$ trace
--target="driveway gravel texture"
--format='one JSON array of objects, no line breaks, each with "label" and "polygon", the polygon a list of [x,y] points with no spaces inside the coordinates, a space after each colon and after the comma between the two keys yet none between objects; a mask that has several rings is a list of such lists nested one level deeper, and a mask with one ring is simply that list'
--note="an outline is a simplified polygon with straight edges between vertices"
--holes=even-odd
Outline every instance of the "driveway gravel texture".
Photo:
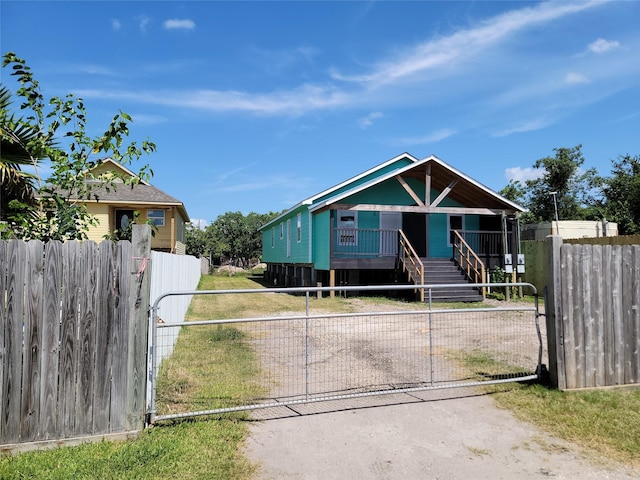
[{"label": "driveway gravel texture", "polygon": [[[572,444],[551,436],[531,425],[517,420],[510,412],[496,407],[490,396],[471,386],[445,389],[371,396],[254,410],[245,452],[246,457],[259,467],[257,479],[292,480],[370,479],[374,480],[417,479],[467,480],[502,479],[596,479],[627,480],[640,478],[640,472],[581,451]],[[257,349],[265,365],[272,361],[264,350]]]}]

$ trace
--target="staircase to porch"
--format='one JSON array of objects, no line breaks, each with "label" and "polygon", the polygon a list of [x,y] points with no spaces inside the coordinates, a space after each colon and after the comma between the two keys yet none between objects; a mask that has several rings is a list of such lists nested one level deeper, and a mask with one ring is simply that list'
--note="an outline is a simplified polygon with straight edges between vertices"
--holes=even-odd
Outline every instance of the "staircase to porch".
[{"label": "staircase to porch", "polygon": [[[454,247],[454,258],[458,258],[458,263],[452,259],[438,259],[418,257],[401,230],[400,237],[399,268],[406,273],[409,281],[417,285],[421,284],[444,285],[458,285],[457,287],[445,288],[435,288],[431,290],[431,301],[436,302],[478,302],[484,299],[483,291],[470,279],[474,277],[481,281],[484,276],[484,268],[475,254],[466,252],[467,248],[456,241],[457,253]],[[419,291],[420,298],[423,302],[429,300],[427,291]],[[473,258],[474,267],[470,268],[469,258]],[[459,265],[468,265],[465,272]],[[476,261],[482,266],[479,270]]]},{"label": "staircase to porch", "polygon": [[[424,267],[424,284],[433,284],[460,285],[459,287],[451,288],[435,288],[431,290],[431,298],[433,302],[481,302],[483,298],[482,294],[464,274],[456,264],[451,259],[440,259],[420,258],[421,263]],[[417,284],[421,281],[416,281],[416,277],[420,277],[413,264],[408,264],[406,268],[404,269],[410,281]],[[428,292],[424,292],[425,297],[424,300],[428,302]],[[462,284],[470,285],[468,287]]]}]

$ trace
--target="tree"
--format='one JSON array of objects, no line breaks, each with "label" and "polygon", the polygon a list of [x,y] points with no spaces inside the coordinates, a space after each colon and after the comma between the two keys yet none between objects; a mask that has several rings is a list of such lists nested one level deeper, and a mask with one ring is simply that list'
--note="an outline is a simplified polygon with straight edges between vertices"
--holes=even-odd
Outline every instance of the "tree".
[{"label": "tree", "polygon": [[10,91],[3,85],[0,90],[0,220],[4,220],[9,216],[15,215],[18,211],[35,203],[34,193],[37,176],[24,171],[24,167],[33,166],[31,157],[25,147],[37,133],[27,126],[22,119],[16,119],[15,115],[9,113],[9,109],[12,103]]},{"label": "tree", "polygon": [[247,266],[252,258],[260,258],[262,251],[262,237],[259,228],[278,215],[278,213],[270,212],[266,214],[251,212],[245,217],[242,213],[238,212],[227,212],[219,217],[206,229],[205,238],[208,251],[213,258],[226,259],[239,266]]},{"label": "tree", "polygon": [[[19,151],[24,163],[36,167],[45,160],[52,172],[44,184],[38,185],[37,192],[38,201],[34,203],[23,203],[21,208],[2,218],[9,224],[9,235],[19,238],[48,240],[85,239],[88,228],[96,223],[96,219],[88,213],[84,200],[97,199],[97,194],[93,192],[95,186],[117,189],[116,179],[112,176],[92,177],[89,171],[107,157],[124,165],[137,161],[144,154],[149,154],[156,150],[155,144],[145,140],[139,145],[135,142],[122,144],[129,133],[128,123],[133,121],[129,115],[121,111],[115,115],[106,131],[94,138],[88,137],[86,112],[82,99],[69,94],[64,97],[53,97],[46,101],[37,81],[26,63],[12,52],[7,52],[3,59],[3,68],[11,67],[11,73],[20,83],[15,95],[22,100],[20,107],[28,115],[18,118],[8,114],[8,104],[0,117],[3,147],[9,145]],[[153,174],[149,166],[145,164],[135,176],[124,179],[125,184],[136,184],[142,179],[147,179]],[[85,181],[89,178],[101,181],[97,184]],[[10,164],[3,154],[3,164]]]},{"label": "tree", "polygon": [[619,156],[617,161],[612,160],[612,176],[604,180],[603,192],[604,196],[604,205],[603,209],[608,220],[617,222],[619,233],[625,235],[640,233],[640,155],[634,157],[628,154],[624,156]]},{"label": "tree", "polygon": [[186,225],[185,232],[185,238],[186,254],[198,257],[206,256],[209,252],[207,245],[207,235],[206,231],[190,223]]},{"label": "tree", "polygon": [[543,170],[543,175],[539,178],[525,181],[525,187],[521,188],[520,182],[512,182],[502,191],[509,195],[520,195],[524,197],[523,205],[529,209],[529,214],[525,217],[528,223],[549,222],[555,220],[555,210],[554,199],[557,205],[558,217],[565,220],[598,219],[600,210],[593,208],[596,204],[602,182],[595,169],[581,170],[584,160],[581,150],[581,145],[571,148],[555,148],[555,157],[547,157],[537,160],[532,167]]}]

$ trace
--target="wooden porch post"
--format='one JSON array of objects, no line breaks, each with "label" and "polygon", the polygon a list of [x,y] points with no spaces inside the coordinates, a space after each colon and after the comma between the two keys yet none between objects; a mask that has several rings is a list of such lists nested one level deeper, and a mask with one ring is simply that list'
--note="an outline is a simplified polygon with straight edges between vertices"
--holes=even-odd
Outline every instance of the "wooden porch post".
[{"label": "wooden porch post", "polygon": [[[333,269],[332,268],[329,272],[329,286],[331,287],[335,287],[335,270]],[[336,291],[332,290],[330,292],[330,298],[334,298],[335,296],[335,292]]]}]

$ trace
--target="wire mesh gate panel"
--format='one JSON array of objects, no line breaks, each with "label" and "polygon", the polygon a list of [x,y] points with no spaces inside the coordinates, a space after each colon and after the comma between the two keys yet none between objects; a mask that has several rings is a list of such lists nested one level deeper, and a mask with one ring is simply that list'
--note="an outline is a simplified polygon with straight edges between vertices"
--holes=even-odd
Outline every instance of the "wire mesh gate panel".
[{"label": "wire mesh gate panel", "polygon": [[[404,304],[397,307],[372,304],[377,311],[330,313],[315,310],[312,288],[299,298],[302,310],[273,316],[197,321],[174,324],[158,323],[158,299],[153,310],[153,359],[150,373],[152,385],[149,413],[149,422],[185,417],[383,394],[537,379],[542,359],[542,345],[537,305],[502,308],[445,309]],[[270,290],[185,292],[191,294],[216,295],[235,295],[239,303],[255,302],[259,311],[261,295],[291,295],[291,288]]]}]

